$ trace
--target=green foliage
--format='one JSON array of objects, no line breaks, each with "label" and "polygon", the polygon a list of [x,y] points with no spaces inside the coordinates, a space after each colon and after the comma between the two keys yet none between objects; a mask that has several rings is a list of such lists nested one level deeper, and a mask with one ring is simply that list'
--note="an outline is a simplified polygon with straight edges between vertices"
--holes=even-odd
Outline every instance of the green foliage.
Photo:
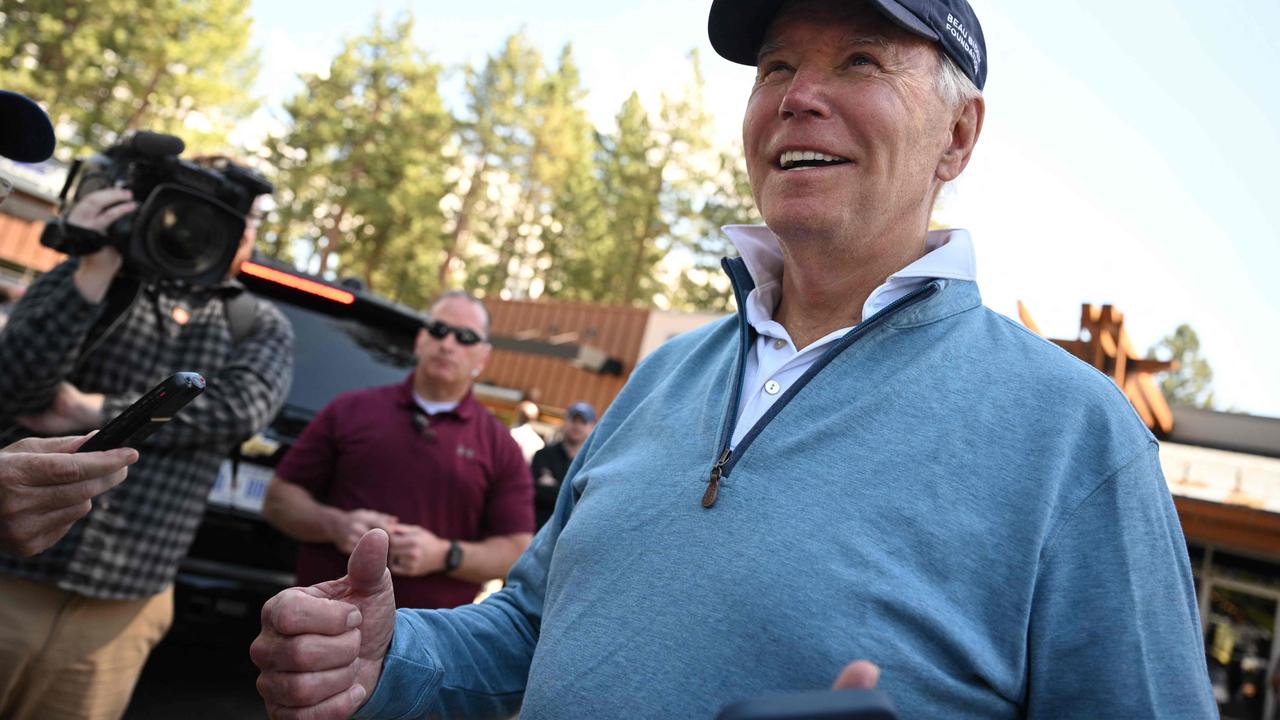
[{"label": "green foliage", "polygon": [[712,121],[703,104],[703,81],[695,52],[690,57],[691,81],[681,94],[662,96],[660,114],[654,119],[634,92],[617,112],[614,133],[597,135],[593,177],[579,170],[566,187],[561,215],[564,235],[573,252],[561,253],[550,269],[547,290],[552,296],[596,302],[717,311],[727,309],[733,300],[718,266],[719,258],[734,251],[719,230],[721,225],[757,221],[743,165],[715,146],[711,139]]},{"label": "green foliage", "polygon": [[665,186],[663,174],[668,157],[658,143],[648,115],[634,92],[624,103],[616,117],[617,131],[613,137],[603,138],[601,153],[602,192],[607,211],[606,236],[601,239],[602,258],[601,278],[604,282],[596,290],[594,301],[621,304],[645,304],[654,291],[654,269],[662,254],[658,244],[666,234],[669,227],[662,216],[660,204]]},{"label": "green foliage", "polygon": [[664,205],[671,231],[668,247],[673,256],[681,258],[677,274],[658,299],[673,309],[722,312],[732,309],[733,300],[729,285],[719,267],[721,258],[737,253],[720,229],[723,225],[761,222],[752,197],[742,152],[729,152],[712,142],[713,120],[704,107],[704,84],[697,51],[689,54],[692,80],[682,96],[662,98],[663,144],[668,147],[667,170],[668,185]]},{"label": "green foliage", "polygon": [[249,49],[249,0],[0,0],[0,87],[20,91],[44,103],[59,131],[58,157],[65,159],[112,144],[125,130],[144,129],[175,134],[185,139],[190,152],[225,151],[228,130],[252,112],[256,103],[247,95],[258,70],[257,55]]},{"label": "green foliage", "polygon": [[591,172],[592,128],[581,105],[585,95],[570,46],[562,49],[555,68],[548,68],[539,52],[522,32],[509,37],[500,52],[489,59],[479,72],[467,72],[468,107],[461,128],[465,189],[460,185],[448,256],[459,258],[448,270],[460,269],[464,285],[482,293],[528,298],[546,290],[549,270],[569,260],[578,237],[566,238],[562,231],[575,210],[566,204],[574,199],[589,203],[589,198],[578,196]]},{"label": "green foliage", "polygon": [[721,151],[719,155],[717,169],[703,182],[711,188],[697,213],[691,216],[689,234],[683,240],[691,259],[689,266],[680,274],[670,292],[670,305],[676,309],[718,312],[727,312],[733,309],[733,297],[727,281],[720,271],[720,258],[736,255],[736,250],[721,230],[724,225],[762,223],[753,200],[743,156]]},{"label": "green foliage", "polygon": [[[613,133],[595,132],[580,105],[585,96],[570,47],[564,48],[552,69],[524,35],[517,32],[479,71],[467,71],[467,112],[460,122],[459,183],[448,204],[453,210],[440,277],[483,293],[512,297],[547,297],[591,302],[721,309],[728,303],[725,283],[701,269],[716,262],[697,255],[715,244],[720,223],[749,221],[754,217],[742,169],[717,151],[710,141],[711,121],[702,104],[702,82],[696,56],[691,57],[692,84],[683,95],[663,98],[661,112],[654,118],[634,92],[618,111]],[[673,257],[687,267],[672,271]],[[675,291],[664,276],[674,277]],[[728,246],[720,239],[716,252]]]},{"label": "green foliage", "polygon": [[703,81],[696,51],[690,54],[693,82],[683,99],[665,102],[664,119],[673,130],[673,142],[679,147],[672,160],[677,163],[679,180],[673,189],[673,248],[684,253],[688,260],[666,293],[666,303],[674,309],[725,312],[732,308],[733,296],[719,266],[721,258],[737,253],[721,230],[724,225],[761,223],[751,192],[743,156],[740,151],[729,152],[711,143],[712,119],[705,111],[703,101]]},{"label": "green foliage", "polygon": [[[264,252],[329,276],[357,276],[378,293],[420,307],[442,288],[462,286],[490,296],[531,297],[704,310],[726,310],[732,301],[717,261],[733,251],[718,229],[722,224],[757,221],[742,160],[714,143],[697,55],[691,53],[687,85],[662,97],[655,113],[634,92],[618,110],[613,131],[599,132],[587,117],[581,75],[569,45],[549,62],[523,32],[514,33],[480,66],[459,68],[465,81],[463,107],[450,113],[440,94],[443,69],[414,44],[412,14],[387,21],[376,15],[367,32],[347,39],[325,71],[301,76],[301,90],[283,102],[283,128],[264,140],[260,157],[271,166],[277,191],[258,243]],[[48,106],[61,134],[58,154],[64,158],[108,146],[126,129],[149,129],[181,135],[192,152],[226,152],[227,134],[256,107],[248,93],[257,72],[257,57],[250,49],[249,0],[0,0],[0,85],[33,96]]]},{"label": "green foliage", "polygon": [[302,76],[304,88],[283,105],[290,119],[287,133],[268,142],[272,165],[277,169],[277,210],[271,214],[264,245],[277,257],[292,255],[293,245],[301,245],[319,271],[361,277],[371,289],[408,304],[423,305],[438,289],[435,272],[443,246],[441,200],[446,191],[445,177],[450,164],[453,124],[438,91],[440,69],[411,43],[413,18],[404,15],[384,26],[378,18],[369,33],[349,40],[326,72]]},{"label": "green foliage", "polygon": [[1178,364],[1175,369],[1165,374],[1160,384],[1162,393],[1170,404],[1210,409],[1214,406],[1212,387],[1213,373],[1209,362],[1201,355],[1199,339],[1195,331],[1188,324],[1181,324],[1171,333],[1150,348],[1148,357],[1174,361]]}]

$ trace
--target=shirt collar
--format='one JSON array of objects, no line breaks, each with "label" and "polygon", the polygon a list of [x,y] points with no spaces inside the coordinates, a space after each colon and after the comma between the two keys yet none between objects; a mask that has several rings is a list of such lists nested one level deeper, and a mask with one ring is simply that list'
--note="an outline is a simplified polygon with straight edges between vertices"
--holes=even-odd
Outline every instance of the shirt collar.
[{"label": "shirt collar", "polygon": [[[402,382],[397,390],[397,404],[410,410],[422,411],[414,397],[414,372],[411,371],[406,379]],[[474,398],[473,390],[469,388],[466,394],[452,410],[445,410],[437,415],[455,415],[461,419],[466,420],[473,414],[478,403]]]},{"label": "shirt collar", "polygon": [[[864,320],[929,280],[939,278],[976,282],[976,258],[969,232],[960,228],[928,231],[923,256],[891,275],[871,293],[864,304],[862,316]],[[721,229],[737,249],[755,285],[747,299],[745,311],[748,322],[763,334],[770,334],[760,327],[770,322],[780,296],[783,258],[780,240],[766,225],[727,225]]]}]

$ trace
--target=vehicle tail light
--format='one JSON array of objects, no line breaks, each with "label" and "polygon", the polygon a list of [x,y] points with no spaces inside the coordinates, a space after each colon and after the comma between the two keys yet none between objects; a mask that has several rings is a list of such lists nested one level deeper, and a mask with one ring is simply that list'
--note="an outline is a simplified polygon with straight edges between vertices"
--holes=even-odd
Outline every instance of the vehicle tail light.
[{"label": "vehicle tail light", "polygon": [[353,294],[309,279],[303,278],[252,262],[244,262],[239,270],[245,274],[343,304],[353,304],[355,299]]}]

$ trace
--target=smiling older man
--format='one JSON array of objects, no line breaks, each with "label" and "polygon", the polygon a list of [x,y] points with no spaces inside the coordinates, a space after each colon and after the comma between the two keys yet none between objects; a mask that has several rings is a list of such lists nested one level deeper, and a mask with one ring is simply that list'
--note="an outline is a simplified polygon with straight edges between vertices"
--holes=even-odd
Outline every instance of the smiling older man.
[{"label": "smiling older man", "polygon": [[865,685],[874,662],[904,718],[1110,718],[1214,716],[1185,545],[1150,435],[1109,380],[981,305],[968,235],[926,230],[938,189],[964,171],[982,128],[987,54],[980,24],[964,0],[794,1],[715,0],[710,17],[711,42],[725,58],[758,66],[743,129],[751,185],[766,226],[727,228],[743,257],[724,263],[737,292],[739,315],[674,339],[639,367],[574,461],[552,518],[513,570],[507,588],[480,605],[444,612],[390,612],[385,535],[374,530],[356,547],[345,579],[328,585],[287,591],[267,604],[253,654],[263,671],[259,685],[275,717],[342,717],[359,707],[359,717],[492,717],[519,710],[527,718],[708,718],[729,701],[766,691],[822,688],[846,668]]}]

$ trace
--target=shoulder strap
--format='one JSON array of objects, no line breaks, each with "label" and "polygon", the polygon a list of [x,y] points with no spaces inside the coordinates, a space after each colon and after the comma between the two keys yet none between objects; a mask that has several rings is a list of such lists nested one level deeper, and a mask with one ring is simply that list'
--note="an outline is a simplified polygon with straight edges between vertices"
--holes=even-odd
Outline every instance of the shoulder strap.
[{"label": "shoulder strap", "polygon": [[260,301],[246,290],[223,302],[233,346],[238,345],[250,334],[256,322]]},{"label": "shoulder strap", "polygon": [[142,288],[142,282],[131,276],[119,275],[111,284],[103,301],[104,310],[87,334],[77,361],[77,365],[96,350],[101,344],[116,328],[124,318],[137,299]]}]

